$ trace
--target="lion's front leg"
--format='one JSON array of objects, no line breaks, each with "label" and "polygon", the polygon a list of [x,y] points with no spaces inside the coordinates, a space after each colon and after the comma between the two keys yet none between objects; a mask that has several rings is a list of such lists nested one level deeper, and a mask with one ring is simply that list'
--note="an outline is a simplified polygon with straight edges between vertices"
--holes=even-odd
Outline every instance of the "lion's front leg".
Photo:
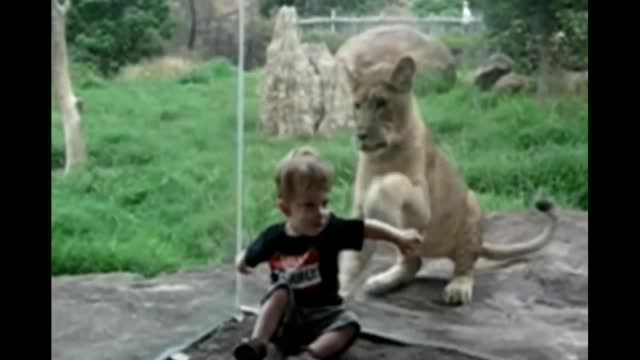
[{"label": "lion's front leg", "polygon": [[[363,204],[365,216],[379,220],[401,228],[413,227],[419,230],[424,230],[429,219],[430,212],[427,203],[427,199],[422,188],[413,185],[407,177],[398,173],[392,173],[374,180],[367,193]],[[366,291],[371,294],[380,294],[385,293],[409,282],[414,279],[422,264],[420,256],[405,257],[397,250],[397,259],[395,264],[387,270],[383,272],[370,277],[366,282],[365,287]]]},{"label": "lion's front leg", "polygon": [[[357,290],[363,281],[362,274],[374,253],[376,249],[375,241],[365,240],[361,251],[345,250],[339,254],[338,263],[339,295],[346,301],[352,300]],[[365,189],[365,185],[363,181],[363,172],[362,163],[359,163],[354,185],[354,189],[352,209],[352,216],[360,219],[364,218],[363,193]]]},{"label": "lion's front leg", "polygon": [[341,297],[347,301],[352,299],[363,280],[361,275],[375,252],[376,247],[375,242],[365,240],[361,251],[344,250],[339,255],[339,280],[340,288],[339,293]]},{"label": "lion's front leg", "polygon": [[445,303],[453,305],[458,305],[470,303],[472,299],[474,283],[474,268],[477,258],[473,252],[469,251],[469,249],[462,249],[453,257],[454,265],[454,273],[453,277],[444,289],[443,296]]},{"label": "lion's front leg", "polygon": [[471,302],[473,296],[474,278],[474,268],[478,258],[478,250],[481,246],[481,228],[484,215],[481,208],[475,193],[468,191],[467,196],[468,216],[466,220],[467,231],[462,236],[462,241],[451,258],[454,263],[454,276],[445,288],[443,293],[444,301],[449,304],[466,304]]}]

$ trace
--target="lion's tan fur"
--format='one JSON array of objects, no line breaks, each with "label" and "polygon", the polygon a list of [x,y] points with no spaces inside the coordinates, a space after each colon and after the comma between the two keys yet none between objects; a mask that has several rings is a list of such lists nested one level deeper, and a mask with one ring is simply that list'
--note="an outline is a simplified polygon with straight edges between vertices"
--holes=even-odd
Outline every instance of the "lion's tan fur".
[{"label": "lion's tan fur", "polygon": [[[473,285],[473,270],[476,260],[482,256],[499,259],[525,254],[540,248],[548,242],[556,221],[552,212],[547,212],[551,221],[543,233],[529,242],[509,247],[490,247],[482,244],[482,224],[485,216],[476,196],[467,186],[450,161],[434,143],[429,130],[424,124],[412,90],[415,63],[411,57],[404,57],[396,64],[378,64],[367,69],[350,68],[349,59],[341,59],[353,98],[357,137],[360,148],[354,188],[353,209],[354,216],[375,218],[402,227],[414,227],[423,233],[425,239],[419,257],[407,258],[398,253],[397,263],[386,271],[368,278],[366,288],[372,292],[385,292],[411,280],[420,269],[423,258],[450,258],[455,264],[454,275],[444,292],[445,301],[452,303],[470,302]],[[341,295],[348,298],[354,294],[359,282],[358,278],[375,249],[374,241],[366,241],[362,252],[343,251],[340,258],[340,271]]]}]

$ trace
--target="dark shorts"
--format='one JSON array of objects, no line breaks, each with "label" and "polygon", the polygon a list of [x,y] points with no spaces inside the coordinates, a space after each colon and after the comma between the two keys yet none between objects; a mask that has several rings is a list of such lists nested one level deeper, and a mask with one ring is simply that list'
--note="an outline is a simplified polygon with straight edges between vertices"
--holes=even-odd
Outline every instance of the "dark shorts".
[{"label": "dark shorts", "polygon": [[355,335],[351,341],[346,345],[343,351],[349,348],[353,343],[359,334],[361,329],[357,315],[353,312],[346,309],[344,305],[336,305],[316,307],[296,307],[295,300],[292,290],[287,283],[283,282],[274,284],[260,302],[264,303],[276,290],[283,289],[289,293],[286,311],[277,330],[272,339],[273,343],[280,347],[284,352],[294,354],[298,353],[302,347],[308,345],[322,335],[332,331],[338,330],[348,326],[353,326],[355,330]]}]

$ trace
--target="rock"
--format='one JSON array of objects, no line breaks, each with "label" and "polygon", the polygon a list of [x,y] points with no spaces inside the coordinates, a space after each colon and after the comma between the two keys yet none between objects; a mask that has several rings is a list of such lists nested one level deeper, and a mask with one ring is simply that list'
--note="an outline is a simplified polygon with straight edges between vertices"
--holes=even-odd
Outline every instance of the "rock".
[{"label": "rock", "polygon": [[562,77],[564,81],[565,86],[565,90],[569,93],[576,94],[584,94],[588,93],[588,71],[565,71]]},{"label": "rock", "polygon": [[[467,306],[453,307],[443,305],[440,300],[442,289],[453,268],[448,261],[428,261],[418,279],[402,289],[382,298],[357,298],[352,307],[361,318],[364,327],[410,344],[430,345],[439,348],[453,347],[468,353],[490,354],[480,358],[531,359],[586,359],[588,347],[588,213],[558,210],[559,225],[551,243],[538,253],[521,262],[501,263],[482,261],[478,263],[473,302]],[[112,274],[54,277],[51,282],[52,308],[52,360],[154,359],[167,352],[166,356],[181,351],[198,337],[233,317],[238,309],[234,306],[236,277],[232,265],[226,264],[216,268],[162,275],[152,279],[130,274]],[[486,242],[514,243],[538,233],[546,221],[539,213],[527,211],[491,215],[487,221]],[[257,305],[268,284],[268,272],[260,267],[254,276],[243,277],[240,298],[242,305]],[[393,248],[381,247],[367,273],[380,271],[394,263]]]},{"label": "rock", "polygon": [[296,24],[297,16],[295,8],[284,6],[278,12],[272,40],[267,49],[267,58],[264,70],[264,77],[260,87],[261,105],[260,122],[263,130],[269,134],[278,136],[295,135],[313,135],[317,133],[327,134],[349,124],[348,117],[351,103],[348,99],[347,93],[338,80],[337,66],[333,57],[325,44],[305,44],[300,41]]},{"label": "rock", "polygon": [[336,52],[336,58],[344,62],[352,70],[356,72],[380,63],[396,64],[402,56],[412,56],[417,66],[417,75],[446,80],[453,84],[456,78],[456,61],[449,48],[437,38],[424,34],[409,26],[403,25],[376,26],[348,39]]},{"label": "rock", "polygon": [[325,43],[318,43],[316,44],[303,44],[303,50],[318,75],[320,83],[320,96],[313,102],[316,108],[315,115],[316,122],[315,124],[316,132],[320,134],[330,134],[340,129],[352,127],[352,122],[350,117],[352,108],[352,104],[348,90],[340,80],[338,65]]},{"label": "rock", "polygon": [[516,93],[522,91],[532,91],[535,87],[535,82],[530,78],[526,76],[513,73],[509,73],[499,78],[491,88],[493,91],[505,93]]},{"label": "rock", "polygon": [[296,25],[297,15],[295,8],[284,6],[279,11],[276,18],[272,40],[267,49],[267,59],[264,68],[264,77],[260,88],[261,101],[260,122],[263,130],[269,134],[276,135],[314,135],[316,123],[314,113],[318,106],[313,102],[320,97],[319,84],[319,79],[312,65],[308,60],[302,48]]},{"label": "rock", "polygon": [[483,90],[488,90],[503,76],[511,72],[513,64],[513,60],[506,55],[501,53],[495,53],[489,57],[488,61],[485,64],[475,71],[473,78],[473,84]]},{"label": "rock", "polygon": [[51,342],[52,360],[83,360],[136,359],[145,360],[154,359],[168,349],[192,340],[218,323],[230,318],[234,313],[235,274],[232,266],[217,269],[183,272],[159,276],[153,279],[145,279],[141,276],[124,273],[54,277],[51,282],[52,304],[52,333]]},{"label": "rock", "polygon": [[538,74],[537,80],[538,88],[542,89],[541,95],[554,96],[567,94],[574,95],[588,95],[588,71],[574,71],[561,68],[551,68],[546,73]]}]

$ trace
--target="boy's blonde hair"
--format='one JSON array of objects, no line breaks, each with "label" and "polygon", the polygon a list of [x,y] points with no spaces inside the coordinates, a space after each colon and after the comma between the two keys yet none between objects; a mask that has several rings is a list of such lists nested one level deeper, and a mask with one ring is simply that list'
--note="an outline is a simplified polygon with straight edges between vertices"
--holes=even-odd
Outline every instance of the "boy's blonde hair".
[{"label": "boy's blonde hair", "polygon": [[312,189],[319,189],[329,191],[331,187],[333,178],[333,170],[330,165],[323,161],[316,150],[309,146],[302,146],[291,151],[281,160],[277,168],[275,179],[278,198],[290,199],[301,191],[308,191]]}]

